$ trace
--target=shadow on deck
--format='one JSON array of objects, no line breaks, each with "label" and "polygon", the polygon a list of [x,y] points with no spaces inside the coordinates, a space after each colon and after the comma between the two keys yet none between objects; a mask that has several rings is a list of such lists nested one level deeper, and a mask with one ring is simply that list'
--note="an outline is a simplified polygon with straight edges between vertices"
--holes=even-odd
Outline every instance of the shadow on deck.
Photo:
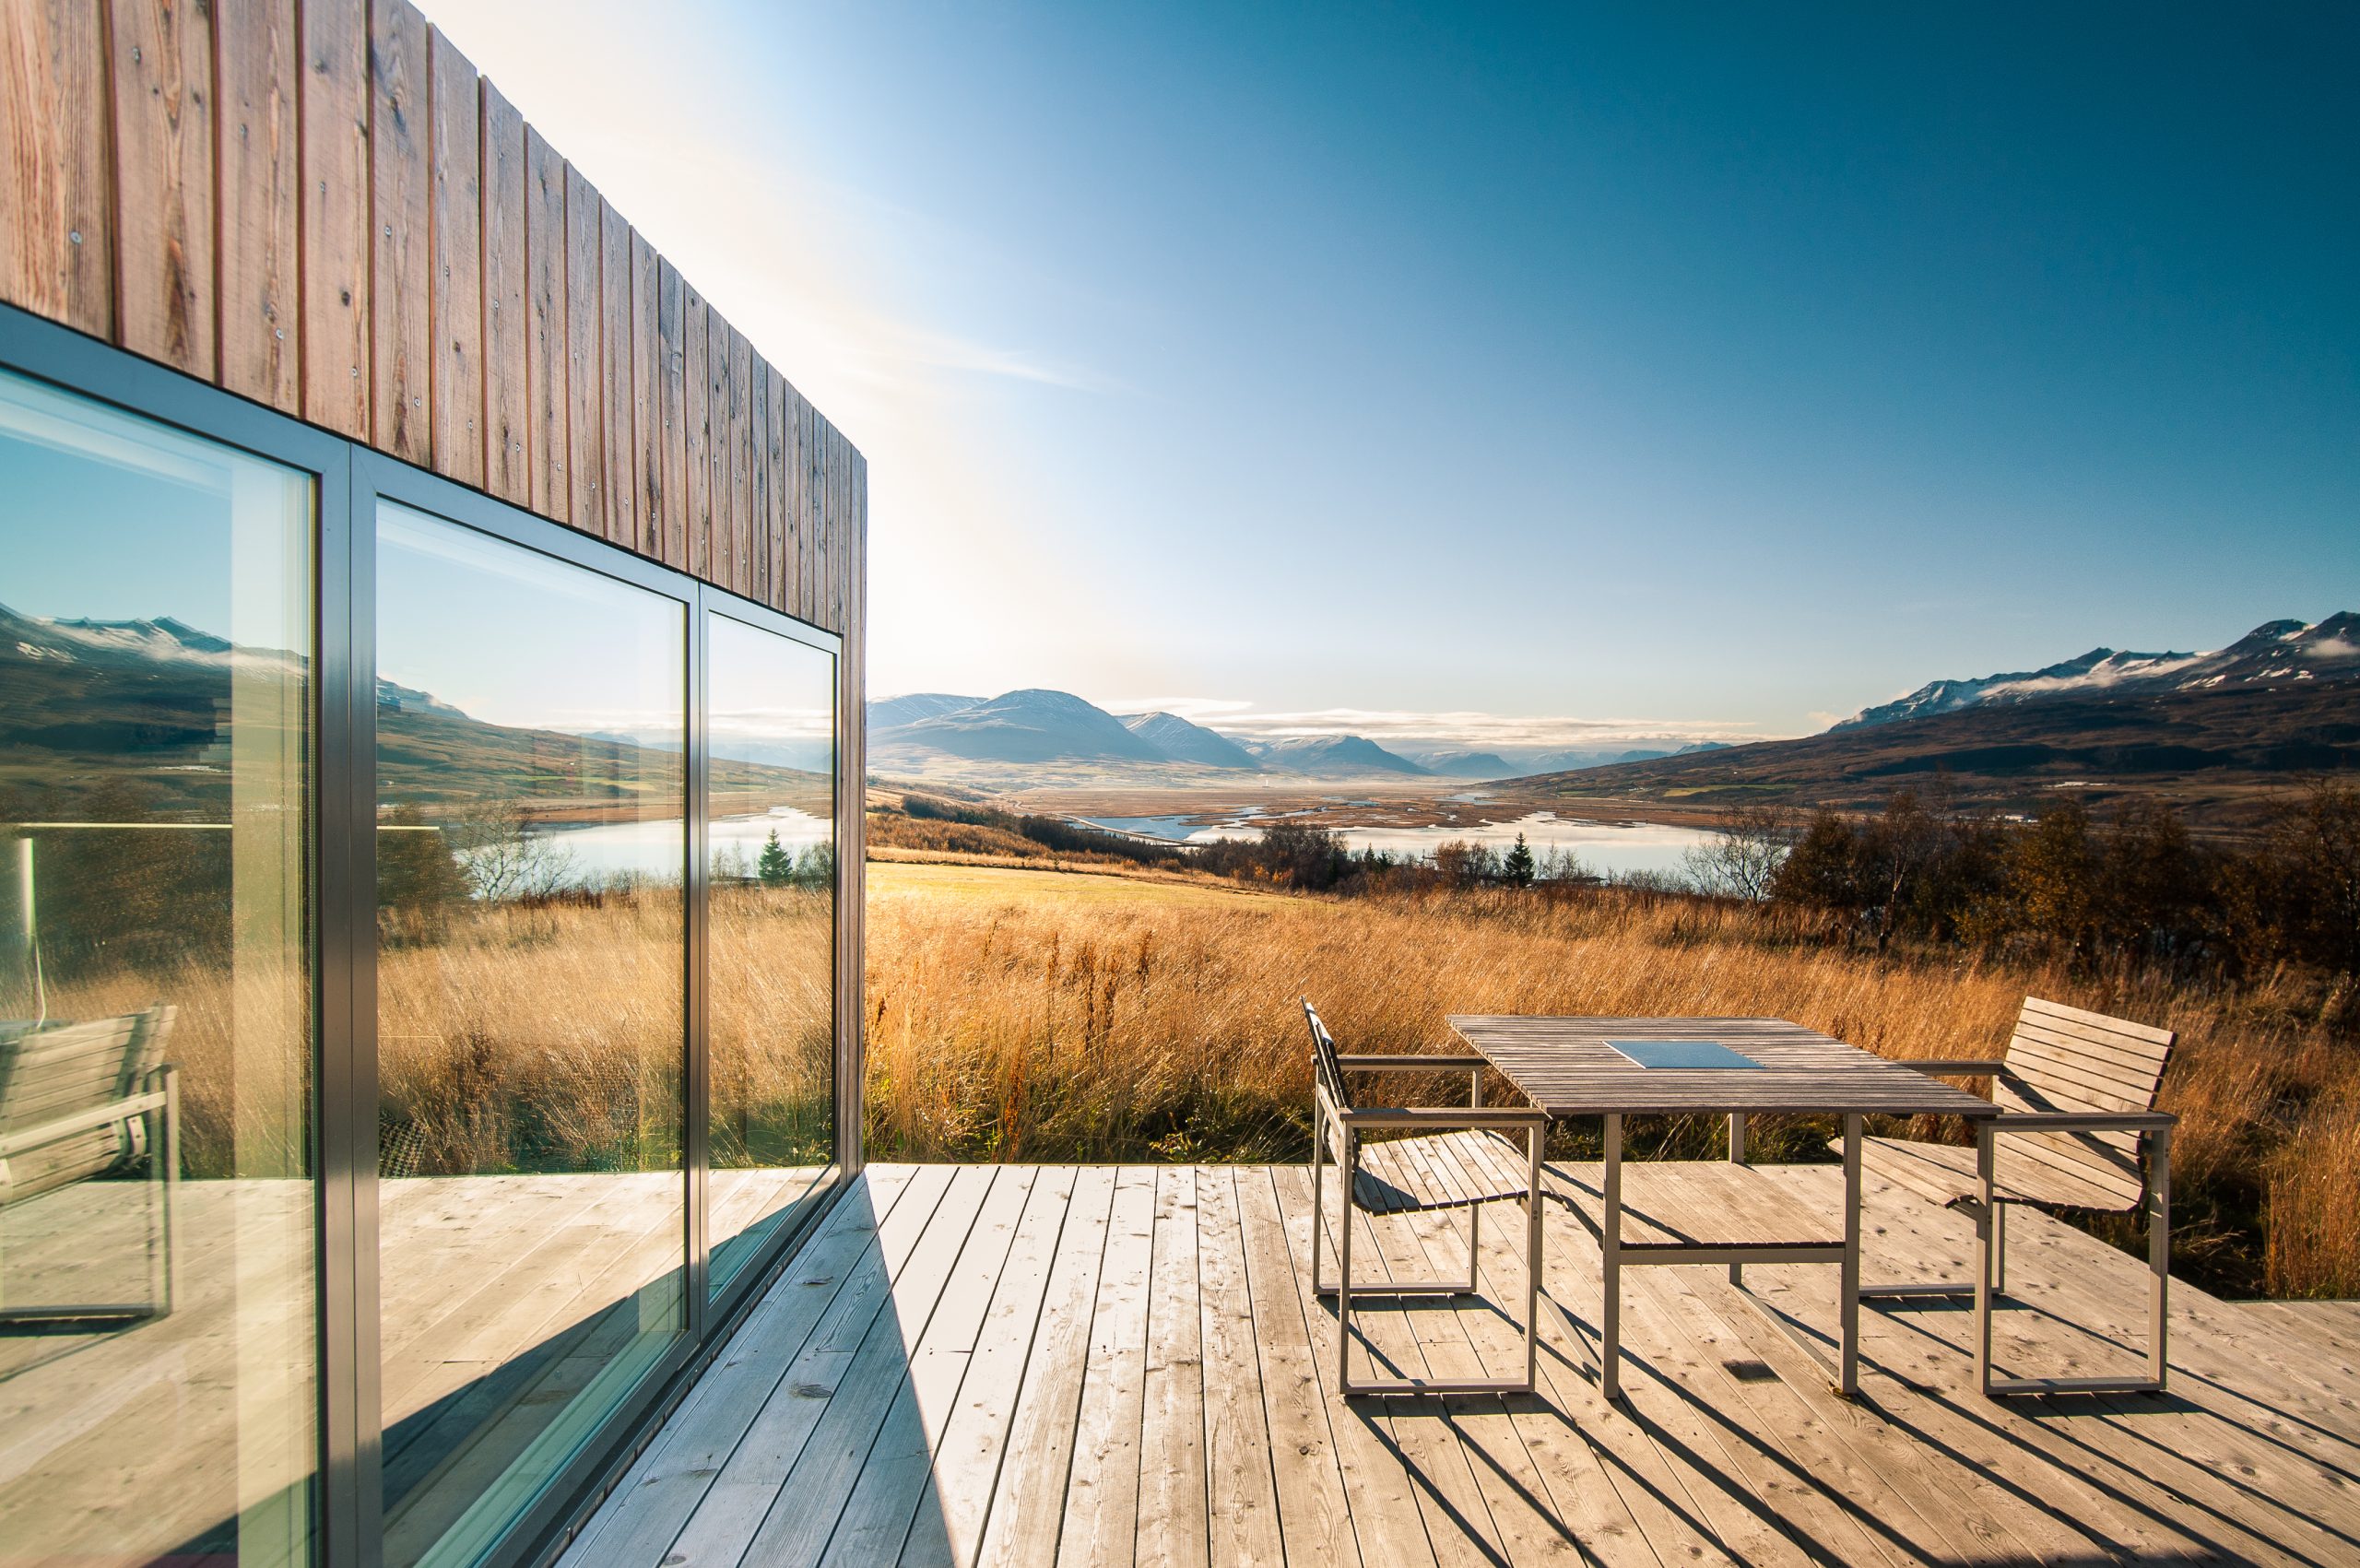
[{"label": "shadow on deck", "polygon": [[[2172,1393],[1989,1403],[1974,1391],[1966,1311],[1941,1308],[1865,1315],[1863,1392],[1847,1402],[1712,1267],[1638,1269],[1626,1277],[1624,1408],[1605,1405],[1596,1389],[1597,1256],[1585,1235],[1552,1210],[1540,1391],[1518,1397],[1334,1399],[1334,1313],[1307,1290],[1310,1190],[1302,1167],[879,1166],[857,1182],[566,1552],[567,1568],[820,1563],[1638,1563],[2255,1562],[2315,1565],[2360,1562],[2360,1315],[2341,1305],[2242,1307],[2175,1285]],[[2145,1299],[2140,1264],[2059,1223],[2024,1213],[2012,1220],[2010,1300],[1994,1330],[2000,1361],[2050,1373],[2097,1373],[2137,1355]],[[1481,1301],[1369,1312],[1366,1352],[1400,1373],[1455,1377],[1516,1364],[1520,1327]],[[1867,1220],[1870,1279],[1954,1277],[1967,1263],[1967,1221],[1872,1184]],[[1361,1267],[1423,1274],[1464,1261],[1464,1232],[1442,1221],[1362,1219]],[[1831,1269],[1753,1267],[1748,1279],[1824,1338],[1835,1318]],[[1520,1224],[1484,1225],[1491,1300],[1521,1303]],[[1835,1212],[1836,1173],[1803,1167],[1777,1173],[1801,1200]]]}]

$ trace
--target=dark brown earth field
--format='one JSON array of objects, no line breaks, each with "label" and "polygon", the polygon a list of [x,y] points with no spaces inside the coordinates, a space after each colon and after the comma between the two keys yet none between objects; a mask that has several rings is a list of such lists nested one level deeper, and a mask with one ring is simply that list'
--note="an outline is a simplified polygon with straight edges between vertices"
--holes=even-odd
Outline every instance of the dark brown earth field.
[{"label": "dark brown earth field", "polygon": [[1494,786],[1501,796],[1568,815],[1613,813],[1662,821],[1661,809],[1711,812],[1746,804],[1873,809],[1903,787],[1937,796],[1956,809],[2033,815],[2069,795],[2096,812],[2137,798],[2165,800],[2199,829],[2232,835],[2258,828],[2272,807],[2307,777],[2360,771],[2360,681],[2165,695],[2061,700],[1973,709],[1920,719],[1515,781]]}]

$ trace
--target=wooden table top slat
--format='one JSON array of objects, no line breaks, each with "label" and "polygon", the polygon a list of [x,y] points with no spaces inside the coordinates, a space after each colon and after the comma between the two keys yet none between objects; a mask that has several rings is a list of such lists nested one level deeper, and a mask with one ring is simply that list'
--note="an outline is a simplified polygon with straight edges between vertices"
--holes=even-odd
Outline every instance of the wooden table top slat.
[{"label": "wooden table top slat", "polygon": [[[1451,1015],[1447,1023],[1536,1106],[1554,1116],[1608,1114],[1770,1113],[1994,1115],[1998,1108],[1977,1096],[1795,1023],[1769,1018],[1701,1017],[1669,1018]],[[1642,1067],[1606,1043],[1611,1040],[1710,1040],[1759,1064],[1752,1068]]]}]

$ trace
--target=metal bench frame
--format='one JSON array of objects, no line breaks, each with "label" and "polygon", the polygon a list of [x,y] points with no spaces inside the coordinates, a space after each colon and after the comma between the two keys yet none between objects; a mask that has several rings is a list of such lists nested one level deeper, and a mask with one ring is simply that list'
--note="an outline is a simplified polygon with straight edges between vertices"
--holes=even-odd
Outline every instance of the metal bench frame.
[{"label": "metal bench frame", "polygon": [[[1313,1038],[1314,1072],[1312,1283],[1316,1295],[1336,1297],[1338,1329],[1338,1387],[1343,1395],[1531,1393],[1537,1385],[1539,1300],[1542,1263],[1542,1157],[1549,1117],[1544,1112],[1481,1104],[1481,1070],[1489,1064],[1478,1055],[1341,1055],[1308,999],[1302,1004]],[[1465,1279],[1354,1282],[1351,1268],[1354,1196],[1363,1136],[1371,1131],[1435,1135],[1471,1130],[1525,1133],[1528,1184],[1522,1192],[1496,1192],[1469,1200],[1439,1195],[1420,1195],[1392,1212],[1419,1212],[1463,1206],[1469,1212],[1469,1262]],[[1355,1379],[1351,1371],[1354,1299],[1480,1294],[1480,1211],[1484,1201],[1521,1198],[1526,1207],[1528,1274],[1525,1306],[1525,1365],[1520,1379]],[[1469,1104],[1465,1107],[1363,1107],[1352,1102],[1343,1075],[1351,1072],[1430,1072],[1462,1069],[1470,1075]],[[1342,1194],[1337,1281],[1322,1279],[1325,1173],[1331,1140]]]},{"label": "metal bench frame", "polygon": [[[1978,1258],[1976,1279],[1966,1282],[1863,1284],[1858,1294],[1867,1303],[1965,1297],[1975,1302],[1976,1377],[1986,1397],[2164,1391],[2166,1385],[2171,1184],[2170,1145],[2177,1116],[2154,1111],[2011,1109],[1978,1125],[1974,1191],[1949,1202],[1968,1211],[1975,1220]],[[2005,1213],[2008,1203],[2021,1202],[2046,1208],[2097,1206],[2009,1195],[1996,1179],[2000,1138],[2041,1134],[2128,1134],[2143,1146],[2145,1159],[2140,1196],[2106,1212],[2147,1211],[2149,1291],[2147,1369],[2144,1376],[2004,1377],[1994,1375],[1991,1361],[1991,1308],[2005,1288]],[[1900,1064],[1933,1075],[1991,1078],[1995,1096],[2037,1106],[2053,1089],[2043,1073],[2020,1071],[2009,1059],[1957,1058],[1906,1061]],[[2017,1034],[2052,1016],[2101,1019],[2028,997]],[[2174,1038],[2166,1033],[2147,1094],[2150,1107]]]}]

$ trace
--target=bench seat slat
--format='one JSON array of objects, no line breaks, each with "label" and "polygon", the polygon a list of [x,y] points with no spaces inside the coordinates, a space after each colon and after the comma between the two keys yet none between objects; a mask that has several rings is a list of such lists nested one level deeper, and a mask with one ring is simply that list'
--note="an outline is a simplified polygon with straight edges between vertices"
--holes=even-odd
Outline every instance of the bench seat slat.
[{"label": "bench seat slat", "polygon": [[1363,1140],[1360,1147],[1360,1167],[1354,1180],[1354,1199],[1361,1207],[1376,1213],[1397,1213],[1456,1208],[1525,1196],[1529,1188],[1521,1173],[1504,1183],[1495,1176],[1478,1177],[1476,1171],[1500,1171],[1515,1146],[1503,1135],[1485,1129],[1469,1129],[1447,1134],[1385,1140]]}]

